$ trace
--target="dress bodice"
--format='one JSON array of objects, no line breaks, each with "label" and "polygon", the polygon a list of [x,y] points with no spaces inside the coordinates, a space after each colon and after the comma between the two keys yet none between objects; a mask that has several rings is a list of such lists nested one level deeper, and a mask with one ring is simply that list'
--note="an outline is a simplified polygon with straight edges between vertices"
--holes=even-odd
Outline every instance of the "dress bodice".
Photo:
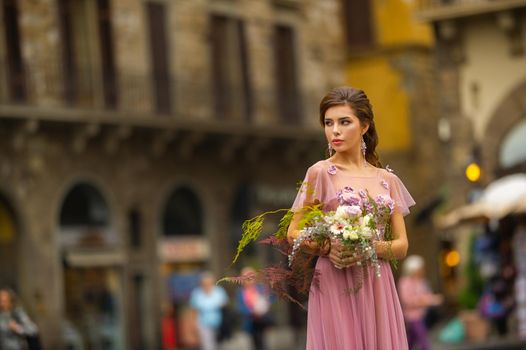
[{"label": "dress bodice", "polygon": [[299,210],[305,206],[318,201],[323,204],[323,210],[328,211],[334,210],[339,206],[338,192],[347,188],[356,193],[364,191],[371,197],[375,199],[379,196],[394,200],[394,212],[398,212],[405,216],[409,213],[409,207],[415,204],[413,199],[400,179],[390,170],[374,167],[374,171],[369,176],[356,176],[348,174],[342,169],[328,160],[321,160],[309,168],[299,192],[293,205],[292,210]]}]

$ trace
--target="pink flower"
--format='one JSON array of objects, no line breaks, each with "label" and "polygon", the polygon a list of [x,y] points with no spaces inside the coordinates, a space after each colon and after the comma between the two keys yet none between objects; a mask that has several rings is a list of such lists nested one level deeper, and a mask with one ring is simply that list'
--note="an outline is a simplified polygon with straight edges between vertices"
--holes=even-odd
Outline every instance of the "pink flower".
[{"label": "pink flower", "polygon": [[395,207],[395,203],[393,199],[390,196],[386,195],[379,195],[375,198],[375,202],[376,202],[378,206],[383,206],[388,207],[391,213],[393,212]]},{"label": "pink flower", "polygon": [[389,190],[389,185],[385,180],[381,180],[381,184],[385,189]]},{"label": "pink flower", "polygon": [[337,171],[337,169],[335,165],[332,165],[328,167],[327,172],[331,175],[335,175]]},{"label": "pink flower", "polygon": [[356,205],[348,205],[344,206],[341,207],[343,207],[345,212],[351,217],[361,216],[362,215],[362,211],[360,206]]},{"label": "pink flower", "polygon": [[336,223],[330,226],[330,228],[331,233],[332,233],[335,235],[341,235],[343,232],[345,227],[343,224],[339,223]]},{"label": "pink flower", "polygon": [[352,191],[346,190],[342,191],[337,192],[337,194],[340,205],[351,205],[351,206],[355,205],[360,206],[361,204],[361,199],[359,195]]}]

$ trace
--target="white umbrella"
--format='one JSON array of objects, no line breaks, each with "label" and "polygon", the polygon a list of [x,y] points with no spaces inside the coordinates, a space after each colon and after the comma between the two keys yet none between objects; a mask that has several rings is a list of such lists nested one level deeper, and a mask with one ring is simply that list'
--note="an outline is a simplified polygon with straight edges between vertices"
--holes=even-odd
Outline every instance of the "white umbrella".
[{"label": "white umbrella", "polygon": [[466,221],[470,222],[484,219],[499,219],[513,213],[526,213],[526,174],[515,174],[503,177],[494,181],[487,186],[479,200],[471,204],[460,207],[441,217],[437,218],[436,223],[438,227],[445,228],[457,225]]}]

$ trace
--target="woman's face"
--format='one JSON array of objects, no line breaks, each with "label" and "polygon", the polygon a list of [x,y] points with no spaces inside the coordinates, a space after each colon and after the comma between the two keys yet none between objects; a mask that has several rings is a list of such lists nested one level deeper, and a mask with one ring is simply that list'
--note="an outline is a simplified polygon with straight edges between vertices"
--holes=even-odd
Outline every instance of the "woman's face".
[{"label": "woman's face", "polygon": [[362,135],[367,131],[368,126],[362,124],[349,105],[341,105],[337,106],[334,106],[328,109],[325,114],[325,134],[328,141],[336,152],[353,152],[360,149]]}]

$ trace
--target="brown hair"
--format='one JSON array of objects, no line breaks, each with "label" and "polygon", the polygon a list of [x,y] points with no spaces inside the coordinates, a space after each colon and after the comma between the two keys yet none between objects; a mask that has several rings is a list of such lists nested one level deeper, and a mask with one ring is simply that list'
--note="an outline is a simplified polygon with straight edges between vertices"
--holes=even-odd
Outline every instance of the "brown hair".
[{"label": "brown hair", "polygon": [[320,103],[320,112],[319,116],[321,125],[325,127],[325,114],[328,109],[335,106],[348,105],[353,111],[360,121],[362,125],[366,124],[370,125],[367,131],[364,135],[364,140],[367,146],[365,158],[371,164],[378,167],[382,167],[376,149],[379,141],[374,122],[374,116],[370,102],[364,91],[359,89],[348,86],[335,87],[324,96]]}]

